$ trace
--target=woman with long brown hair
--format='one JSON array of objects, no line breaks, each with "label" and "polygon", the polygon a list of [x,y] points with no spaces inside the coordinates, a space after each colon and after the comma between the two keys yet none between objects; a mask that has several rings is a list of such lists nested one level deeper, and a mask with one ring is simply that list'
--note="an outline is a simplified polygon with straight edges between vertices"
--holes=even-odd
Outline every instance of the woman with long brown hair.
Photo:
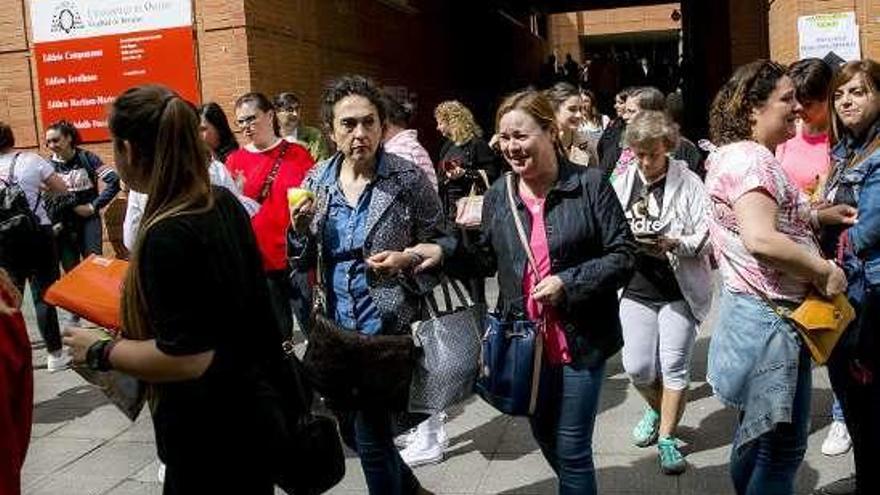
[{"label": "woman with long brown hair", "polygon": [[880,488],[880,475],[875,467],[880,450],[880,428],[877,423],[880,413],[880,286],[880,188],[880,64],[869,59],[847,63],[832,79],[830,87],[833,133],[837,143],[831,154],[833,166],[825,191],[825,200],[837,204],[849,205],[858,209],[858,223],[848,227],[827,229],[823,235],[823,245],[826,255],[835,256],[842,262],[849,282],[848,298],[857,310],[857,320],[850,326],[837,345],[829,363],[829,373],[834,391],[841,402],[846,422],[852,437],[856,471],[857,493],[861,495],[876,494]]},{"label": "woman with long brown hair", "polygon": [[123,338],[104,341],[99,331],[70,327],[63,333],[76,361],[98,370],[116,369],[150,383],[153,393],[153,420],[159,457],[167,466],[164,493],[272,493],[269,422],[264,418],[258,406],[264,384],[282,370],[280,329],[272,314],[260,255],[247,215],[234,196],[224,188],[211,187],[208,176],[206,148],[199,134],[199,117],[194,106],[163,86],[140,86],[124,92],[113,104],[109,121],[118,168],[124,181],[148,196],[122,297]]}]

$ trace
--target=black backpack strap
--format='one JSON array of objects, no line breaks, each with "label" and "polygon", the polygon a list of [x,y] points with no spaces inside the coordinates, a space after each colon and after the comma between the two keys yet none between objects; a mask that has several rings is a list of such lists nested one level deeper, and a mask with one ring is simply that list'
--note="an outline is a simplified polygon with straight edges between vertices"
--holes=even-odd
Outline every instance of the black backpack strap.
[{"label": "black backpack strap", "polygon": [[20,152],[16,152],[13,157],[7,176],[6,182],[11,185],[15,180],[14,176],[14,172],[16,165],[18,159],[20,155]]}]

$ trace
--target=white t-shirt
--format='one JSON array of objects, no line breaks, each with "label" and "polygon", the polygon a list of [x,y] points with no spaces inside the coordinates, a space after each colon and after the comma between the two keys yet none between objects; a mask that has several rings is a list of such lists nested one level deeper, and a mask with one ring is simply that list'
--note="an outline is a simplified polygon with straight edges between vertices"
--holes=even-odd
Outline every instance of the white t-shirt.
[{"label": "white t-shirt", "polygon": [[[123,223],[123,243],[129,250],[133,249],[137,233],[148,198],[147,194],[131,190],[128,194],[126,214]],[[216,160],[212,160],[209,166],[209,175],[211,184],[223,187],[233,192],[245,208],[251,218],[259,211],[260,205],[256,201],[241,194],[239,189],[224,165]]]},{"label": "white t-shirt", "polygon": [[[30,206],[35,212],[42,225],[51,225],[41,200],[36,206],[42,184],[55,173],[53,166],[47,161],[35,153],[14,151],[0,154],[0,178],[7,181],[15,155],[19,155],[15,164],[14,179],[24,192]],[[1,182],[0,187],[5,187]]]}]

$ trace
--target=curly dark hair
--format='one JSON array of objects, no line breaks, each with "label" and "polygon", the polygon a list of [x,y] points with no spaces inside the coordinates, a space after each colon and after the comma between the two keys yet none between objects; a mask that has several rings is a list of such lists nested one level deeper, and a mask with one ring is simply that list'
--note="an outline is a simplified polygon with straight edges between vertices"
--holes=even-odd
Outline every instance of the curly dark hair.
[{"label": "curly dark hair", "polygon": [[359,75],[347,75],[334,80],[325,90],[322,97],[321,114],[324,123],[328,128],[333,129],[334,111],[335,104],[346,97],[355,95],[364,97],[376,108],[380,124],[384,125],[386,118],[386,113],[383,95],[379,88],[371,80]]},{"label": "curly dark hair", "polygon": [[787,68],[780,64],[769,60],[758,60],[738,68],[728,82],[720,89],[713,102],[709,116],[710,135],[714,145],[719,146],[752,138],[752,111],[764,105],[775,88],[779,79],[786,76]]},{"label": "curly dark hair", "polygon": [[71,140],[70,144],[72,148],[75,148],[82,144],[82,139],[80,133],[73,123],[66,120],[60,120],[53,123],[47,127],[47,130],[54,130],[69,138]]}]

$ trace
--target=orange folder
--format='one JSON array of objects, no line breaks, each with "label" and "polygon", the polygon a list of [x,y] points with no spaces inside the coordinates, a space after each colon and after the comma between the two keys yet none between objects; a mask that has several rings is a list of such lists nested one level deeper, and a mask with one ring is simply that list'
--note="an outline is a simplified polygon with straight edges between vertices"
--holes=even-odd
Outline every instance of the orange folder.
[{"label": "orange folder", "polygon": [[127,261],[91,255],[50,287],[44,296],[44,300],[48,303],[60,307],[100,326],[116,331],[121,330],[121,317],[120,312],[122,287],[128,268]]}]

